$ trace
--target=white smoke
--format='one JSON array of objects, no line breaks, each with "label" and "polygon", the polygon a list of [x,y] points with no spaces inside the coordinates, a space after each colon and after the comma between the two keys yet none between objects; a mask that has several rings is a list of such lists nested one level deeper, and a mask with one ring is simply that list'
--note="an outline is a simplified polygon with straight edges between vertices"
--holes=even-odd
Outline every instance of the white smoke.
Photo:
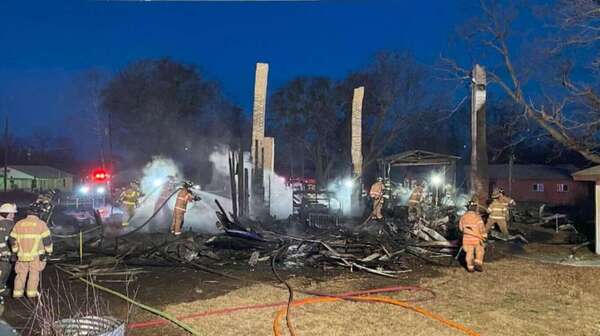
[{"label": "white smoke", "polygon": [[[212,179],[206,191],[194,188],[194,193],[202,198],[202,200],[188,204],[183,227],[184,231],[206,232],[213,233],[218,232],[216,225],[217,218],[216,213],[218,207],[215,200],[219,202],[225,211],[229,213],[232,211],[232,202],[230,198],[229,161],[229,150],[224,146],[220,146],[208,157],[214,168],[210,172]],[[170,176],[176,177],[179,186],[185,179],[177,164],[171,159],[163,157],[156,157],[143,168],[143,176],[140,182],[143,195],[140,200],[140,204],[131,220],[131,227],[135,228],[149,219],[155,212],[163,186]],[[292,189],[286,183],[285,179],[273,173],[265,172],[265,198],[270,206],[270,215],[278,219],[286,219],[292,212]],[[169,232],[176,195],[173,195],[157,214],[151,223],[143,228],[147,232]],[[249,153],[244,153],[244,163],[250,175],[252,171]]]},{"label": "white smoke", "polygon": [[277,219],[286,219],[292,214],[293,208],[293,191],[291,186],[287,185],[285,178],[266,170],[264,175],[265,187],[265,198],[268,202],[270,210],[270,215]]},{"label": "white smoke", "polygon": [[140,182],[142,193],[149,196],[160,193],[161,185],[166,182],[169,175],[179,179],[182,175],[178,167],[172,159],[161,157],[154,157],[152,161],[147,164],[143,169],[143,176]]},{"label": "white smoke", "polygon": [[[140,182],[142,191],[144,195],[140,200],[140,204],[134,216],[131,220],[131,226],[136,227],[142,224],[153,215],[163,186],[169,176],[174,176],[179,183],[185,180],[180,170],[172,159],[161,157],[156,157],[143,168],[143,176]],[[199,201],[190,203],[188,206],[183,226],[183,231],[188,231],[214,233],[218,231],[216,227],[216,214],[217,206],[214,199],[218,199],[225,211],[231,211],[231,200],[209,192],[199,191],[194,192],[203,199]],[[173,210],[176,198],[176,194],[174,194],[155,217],[151,225],[147,225],[144,230],[147,232],[168,232],[171,223]]]},{"label": "white smoke", "polygon": [[209,156],[209,160],[213,166],[211,181],[205,188],[210,191],[214,191],[225,194],[229,195],[231,187],[230,188],[229,171],[229,151],[227,147],[223,146],[218,146]]},{"label": "white smoke", "polygon": [[338,179],[332,182],[328,185],[327,190],[333,196],[329,198],[329,208],[333,211],[339,211],[345,215],[350,215],[352,212],[352,202],[353,184],[349,182],[352,179],[346,178]]},{"label": "white smoke", "polygon": [[[293,192],[290,186],[286,185],[286,179],[272,172],[266,171],[264,173],[265,199],[269,205],[269,214],[277,219],[286,219],[292,214],[293,202],[292,198]],[[230,191],[229,168],[229,149],[225,146],[219,146],[210,154],[209,159],[213,165],[212,180],[207,189],[211,191],[218,190],[227,191],[226,195],[229,196]],[[244,168],[248,169],[249,179],[248,190],[252,190],[252,180],[251,176],[253,168],[251,161],[249,152],[244,152]],[[240,177],[236,175],[236,182],[238,186],[240,182]],[[231,208],[231,200],[228,198],[228,208]],[[251,198],[249,203],[252,204]]]}]

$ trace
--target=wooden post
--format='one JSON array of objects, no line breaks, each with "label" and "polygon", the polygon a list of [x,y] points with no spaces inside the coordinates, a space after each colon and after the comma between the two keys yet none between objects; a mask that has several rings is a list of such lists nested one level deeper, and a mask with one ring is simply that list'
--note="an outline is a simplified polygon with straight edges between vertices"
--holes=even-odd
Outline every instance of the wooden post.
[{"label": "wooden post", "polygon": [[8,164],[8,152],[9,148],[8,129],[8,117],[6,117],[5,122],[5,126],[4,147],[4,175],[3,179],[4,187],[4,192],[7,192],[7,186],[8,180],[7,182]]},{"label": "wooden post", "polygon": [[596,209],[596,232],[595,236],[596,240],[595,250],[596,254],[600,255],[600,180],[596,180],[596,195],[595,199]]},{"label": "wooden post", "polygon": [[508,180],[508,193],[509,197],[512,197],[512,183],[513,177],[512,179],[513,173],[514,160],[514,156],[512,153],[509,159],[509,163]]},{"label": "wooden post", "polygon": [[239,217],[243,217],[247,215],[247,200],[246,196],[247,183],[246,179],[244,175],[244,157],[243,150],[240,144],[240,149],[238,153],[238,168],[237,166],[238,187],[239,213]]},{"label": "wooden post", "polygon": [[232,202],[232,209],[234,221],[237,221],[238,214],[237,189],[235,178],[235,168],[236,164],[235,159],[235,153],[230,149],[229,158],[229,167],[230,183]]}]

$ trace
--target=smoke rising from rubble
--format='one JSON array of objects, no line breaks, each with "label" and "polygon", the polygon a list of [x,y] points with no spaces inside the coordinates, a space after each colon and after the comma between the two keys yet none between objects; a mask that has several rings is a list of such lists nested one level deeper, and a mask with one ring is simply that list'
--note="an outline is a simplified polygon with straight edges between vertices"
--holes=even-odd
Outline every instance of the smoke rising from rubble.
[{"label": "smoke rising from rubble", "polygon": [[[154,213],[154,208],[160,194],[163,183],[167,181],[167,176],[176,176],[179,186],[185,179],[176,163],[172,159],[161,157],[156,157],[143,168],[143,176],[140,182],[142,191],[145,195],[140,199],[141,204],[137,209],[134,217],[132,220],[133,226],[140,225]],[[208,192],[197,190],[194,192],[203,199],[189,204],[183,227],[184,232],[190,230],[196,232],[215,233],[218,231],[215,224],[217,219],[215,212],[217,209],[215,202],[215,198],[220,202],[226,211],[231,211],[231,201],[227,198]],[[145,227],[146,232],[169,232],[172,213],[177,195],[173,195],[162,209],[165,209],[154,218],[153,224]]]},{"label": "smoke rising from rubble", "polygon": [[291,186],[287,185],[285,178],[278,175],[272,172],[265,172],[264,181],[265,179],[265,198],[269,201],[270,214],[277,219],[286,219],[292,214],[293,202],[293,191]]},{"label": "smoke rising from rubble", "polygon": [[[264,175],[265,199],[269,205],[269,214],[277,219],[286,219],[291,215],[293,206],[292,193],[292,188],[287,185],[285,178],[278,175],[272,172],[265,171]],[[225,146],[220,146],[208,157],[213,166],[212,179],[207,190],[225,190],[229,198],[230,192],[229,169],[229,149]],[[253,166],[250,160],[250,152],[244,152],[244,167],[248,169],[250,175]],[[249,190],[251,190],[251,175],[249,177]],[[231,202],[228,198],[228,200],[231,208]],[[237,177],[235,182],[239,183]]]}]

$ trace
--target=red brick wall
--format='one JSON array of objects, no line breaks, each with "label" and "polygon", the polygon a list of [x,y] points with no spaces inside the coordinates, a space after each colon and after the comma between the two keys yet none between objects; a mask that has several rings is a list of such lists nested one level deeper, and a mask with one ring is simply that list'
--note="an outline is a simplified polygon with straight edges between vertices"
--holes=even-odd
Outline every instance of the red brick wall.
[{"label": "red brick wall", "polygon": [[[512,182],[512,197],[517,202],[538,202],[553,205],[572,205],[580,201],[591,197],[589,186],[584,182],[578,182],[570,180],[520,180]],[[507,180],[494,180],[490,179],[490,185],[503,187],[508,195],[509,191]],[[544,192],[537,192],[533,190],[533,184],[544,184]],[[568,191],[564,192],[558,192],[558,184],[563,184],[567,185]]]}]

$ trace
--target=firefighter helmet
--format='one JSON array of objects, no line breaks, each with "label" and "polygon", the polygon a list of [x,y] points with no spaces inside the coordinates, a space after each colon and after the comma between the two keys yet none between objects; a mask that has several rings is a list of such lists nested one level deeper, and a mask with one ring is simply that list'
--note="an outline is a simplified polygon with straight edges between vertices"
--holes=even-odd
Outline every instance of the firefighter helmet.
[{"label": "firefighter helmet", "polygon": [[17,208],[16,204],[7,203],[0,205],[0,213],[17,213]]},{"label": "firefighter helmet", "polygon": [[469,210],[473,210],[473,211],[477,209],[478,207],[478,203],[472,199],[473,200],[470,200],[467,204],[467,209]]}]

